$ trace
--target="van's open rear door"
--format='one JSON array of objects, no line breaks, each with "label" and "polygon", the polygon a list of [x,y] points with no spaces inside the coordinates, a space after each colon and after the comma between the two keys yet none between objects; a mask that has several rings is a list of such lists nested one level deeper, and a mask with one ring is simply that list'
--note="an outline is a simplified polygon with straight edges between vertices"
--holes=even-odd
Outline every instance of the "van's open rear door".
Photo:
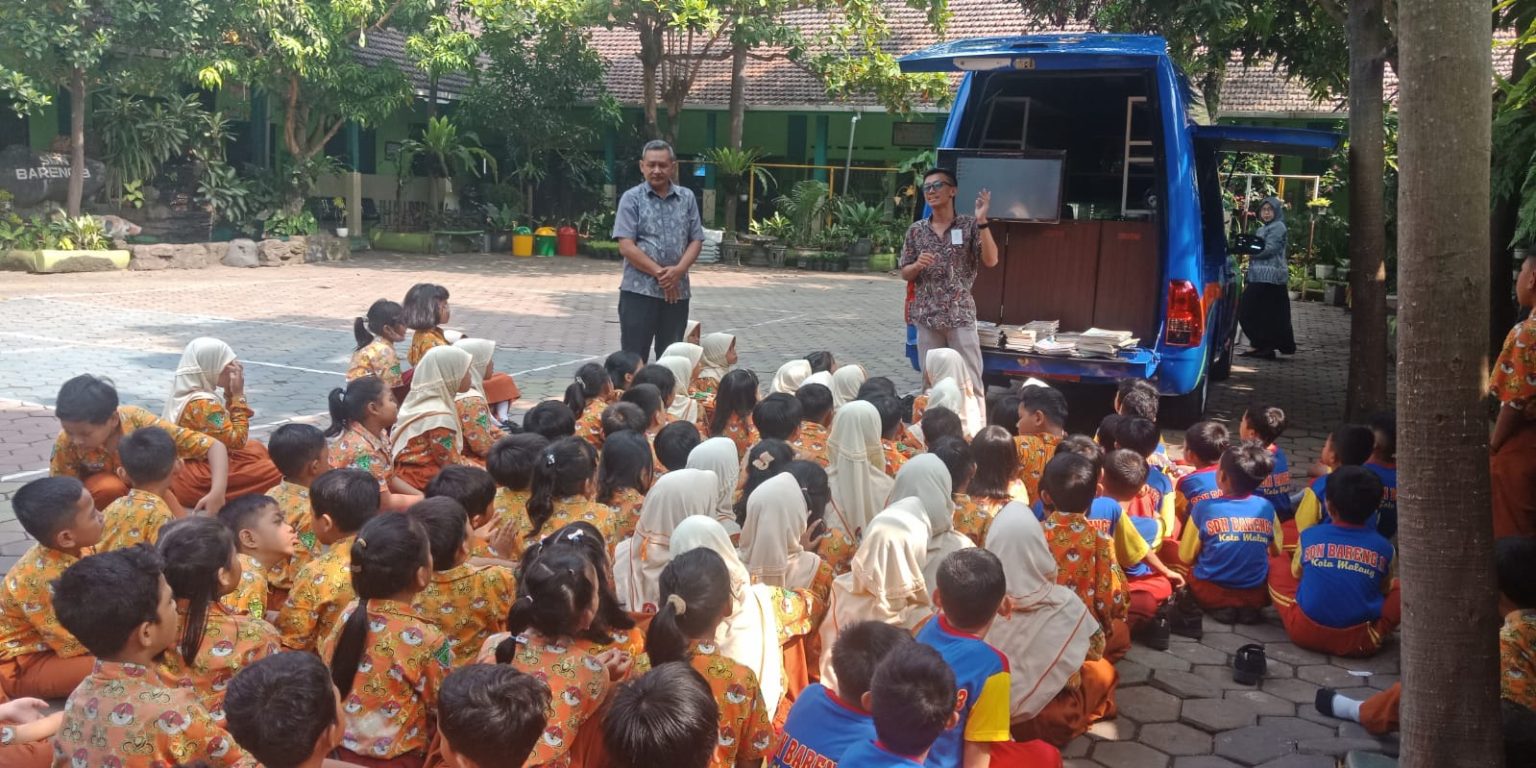
[{"label": "van's open rear door", "polygon": [[1335,132],[1304,129],[1241,125],[1205,125],[1192,128],[1194,138],[1197,143],[1214,146],[1217,151],[1309,157],[1327,157],[1337,150],[1343,137]]}]

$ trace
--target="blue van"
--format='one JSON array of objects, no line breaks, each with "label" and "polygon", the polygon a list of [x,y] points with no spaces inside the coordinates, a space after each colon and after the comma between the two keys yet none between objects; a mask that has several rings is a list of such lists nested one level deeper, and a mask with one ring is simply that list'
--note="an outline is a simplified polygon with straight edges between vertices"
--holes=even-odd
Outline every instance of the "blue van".
[{"label": "blue van", "polygon": [[[992,190],[992,231],[1000,246],[1000,265],[979,275],[974,288],[978,320],[1009,325],[1058,320],[1061,333],[1096,328],[1126,332],[1138,341],[1110,356],[1056,355],[983,348],[985,379],[994,384],[1018,377],[1100,384],[1131,378],[1151,379],[1163,395],[1168,422],[1189,423],[1204,415],[1209,382],[1230,375],[1241,276],[1228,246],[1218,156],[1222,152],[1325,156],[1336,150],[1341,137],[1328,131],[1198,124],[1191,111],[1201,107],[1162,38],[1153,36],[1078,34],[971,39],[940,44],[901,58],[903,72],[964,72],[939,145],[940,164],[958,171],[960,212],[965,213],[978,187]],[[915,330],[908,325],[907,353],[917,367]]]}]

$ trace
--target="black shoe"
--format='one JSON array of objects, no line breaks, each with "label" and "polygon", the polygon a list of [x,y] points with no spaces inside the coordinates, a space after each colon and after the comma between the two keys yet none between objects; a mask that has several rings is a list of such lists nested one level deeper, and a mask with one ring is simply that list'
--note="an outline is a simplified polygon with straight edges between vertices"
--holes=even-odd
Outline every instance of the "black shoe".
[{"label": "black shoe", "polygon": [[1333,708],[1333,700],[1337,693],[1335,689],[1325,687],[1319,689],[1316,693],[1315,702],[1315,706],[1318,712],[1323,715],[1332,718],[1337,718]]},{"label": "black shoe", "polygon": [[1209,615],[1215,620],[1224,624],[1233,625],[1238,623],[1238,609],[1227,607],[1222,608],[1217,608],[1209,610]]},{"label": "black shoe", "polygon": [[1170,647],[1172,628],[1167,605],[1160,607],[1151,621],[1140,629],[1140,635],[1139,639],[1142,644],[1154,650],[1165,651]]},{"label": "black shoe", "polygon": [[1237,610],[1237,622],[1246,625],[1253,625],[1260,624],[1264,621],[1262,612],[1259,608],[1249,607],[1242,607]]},{"label": "black shoe", "polygon": [[1186,589],[1177,593],[1166,607],[1169,620],[1170,633],[1200,641],[1203,637],[1203,613],[1191,594]]},{"label": "black shoe", "polygon": [[1244,685],[1257,685],[1265,676],[1267,672],[1267,662],[1263,646],[1259,644],[1248,644],[1239,648],[1234,656],[1233,667],[1233,678],[1235,682]]}]

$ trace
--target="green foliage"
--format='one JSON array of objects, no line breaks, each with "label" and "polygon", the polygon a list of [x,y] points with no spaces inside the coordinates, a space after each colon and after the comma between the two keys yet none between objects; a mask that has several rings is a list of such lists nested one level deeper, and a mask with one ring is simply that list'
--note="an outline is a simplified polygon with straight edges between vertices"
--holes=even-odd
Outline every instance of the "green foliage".
[{"label": "green foliage", "polygon": [[796,223],[779,212],[770,217],[753,221],[751,225],[752,234],[774,238],[782,242],[788,242],[795,237],[797,230]]},{"label": "green foliage", "polygon": [[313,213],[307,210],[302,210],[295,214],[290,214],[279,211],[274,213],[266,219],[265,234],[275,236],[305,236],[315,234],[318,230],[318,223]]},{"label": "green foliage", "polygon": [[123,183],[119,196],[120,204],[137,209],[143,207],[145,200],[142,179],[133,179]]},{"label": "green foliage", "polygon": [[846,229],[851,239],[859,239],[868,238],[872,240],[888,225],[889,220],[883,208],[854,200],[842,199],[835,204],[834,219],[836,225]]},{"label": "green foliage", "polygon": [[58,211],[49,216],[37,215],[25,219],[13,213],[0,215],[0,251],[13,250],[107,250],[111,245],[101,221],[91,216],[70,217]]},{"label": "green foliage", "polygon": [[234,168],[221,161],[206,165],[198,181],[198,195],[213,215],[215,220],[222,220],[238,227],[246,224],[256,211],[257,197],[249,183],[238,175]]},{"label": "green foliage", "polygon": [[794,185],[788,194],[779,197],[775,202],[777,209],[793,222],[794,228],[793,233],[788,239],[791,244],[797,247],[813,243],[823,221],[830,208],[831,201],[828,185],[824,182],[817,180],[803,180]]},{"label": "green foliage", "polygon": [[703,154],[704,160],[714,166],[719,179],[722,193],[727,194],[735,194],[745,188],[749,173],[752,183],[761,185],[766,189],[771,189],[776,180],[768,170],[757,165],[763,156],[762,149],[755,147],[750,147],[738,149],[729,147],[714,147]]},{"label": "green foliage", "polygon": [[481,146],[477,135],[472,132],[460,132],[457,126],[447,117],[435,117],[429,119],[427,127],[420,139],[408,139],[401,143],[398,165],[402,173],[408,173],[416,156],[426,156],[433,161],[435,177],[451,178],[460,173],[468,173],[475,176],[481,175],[479,161],[484,161],[491,169],[493,174],[497,173],[496,159]]},{"label": "green foliage", "polygon": [[517,225],[516,212],[509,206],[504,205],[486,204],[485,208],[487,225],[492,231],[501,232],[511,232]]},{"label": "green foliage", "polygon": [[[830,96],[840,99],[855,95],[871,95],[889,110],[899,114],[909,114],[919,103],[928,102],[938,106],[947,106],[952,98],[949,80],[943,73],[903,74],[898,67],[896,55],[887,50],[891,37],[889,15],[897,5],[879,0],[829,0],[821,4],[830,21],[824,33],[805,43],[799,54],[802,64],[822,79]],[[941,35],[949,22],[948,0],[908,0],[906,6],[923,12],[931,29]]]}]

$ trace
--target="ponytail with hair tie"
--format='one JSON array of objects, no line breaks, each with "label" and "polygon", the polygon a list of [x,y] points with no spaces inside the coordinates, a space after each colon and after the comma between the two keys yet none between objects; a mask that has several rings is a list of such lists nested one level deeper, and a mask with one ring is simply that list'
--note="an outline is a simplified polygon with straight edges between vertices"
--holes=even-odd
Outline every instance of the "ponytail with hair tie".
[{"label": "ponytail with hair tie", "polygon": [[732,602],[730,576],[724,560],[714,550],[699,548],[677,555],[664,569],[659,579],[660,594],[663,598],[661,608],[652,619],[645,640],[645,649],[654,667],[673,661],[686,661],[689,653],[690,642],[711,638],[727,615]]}]

